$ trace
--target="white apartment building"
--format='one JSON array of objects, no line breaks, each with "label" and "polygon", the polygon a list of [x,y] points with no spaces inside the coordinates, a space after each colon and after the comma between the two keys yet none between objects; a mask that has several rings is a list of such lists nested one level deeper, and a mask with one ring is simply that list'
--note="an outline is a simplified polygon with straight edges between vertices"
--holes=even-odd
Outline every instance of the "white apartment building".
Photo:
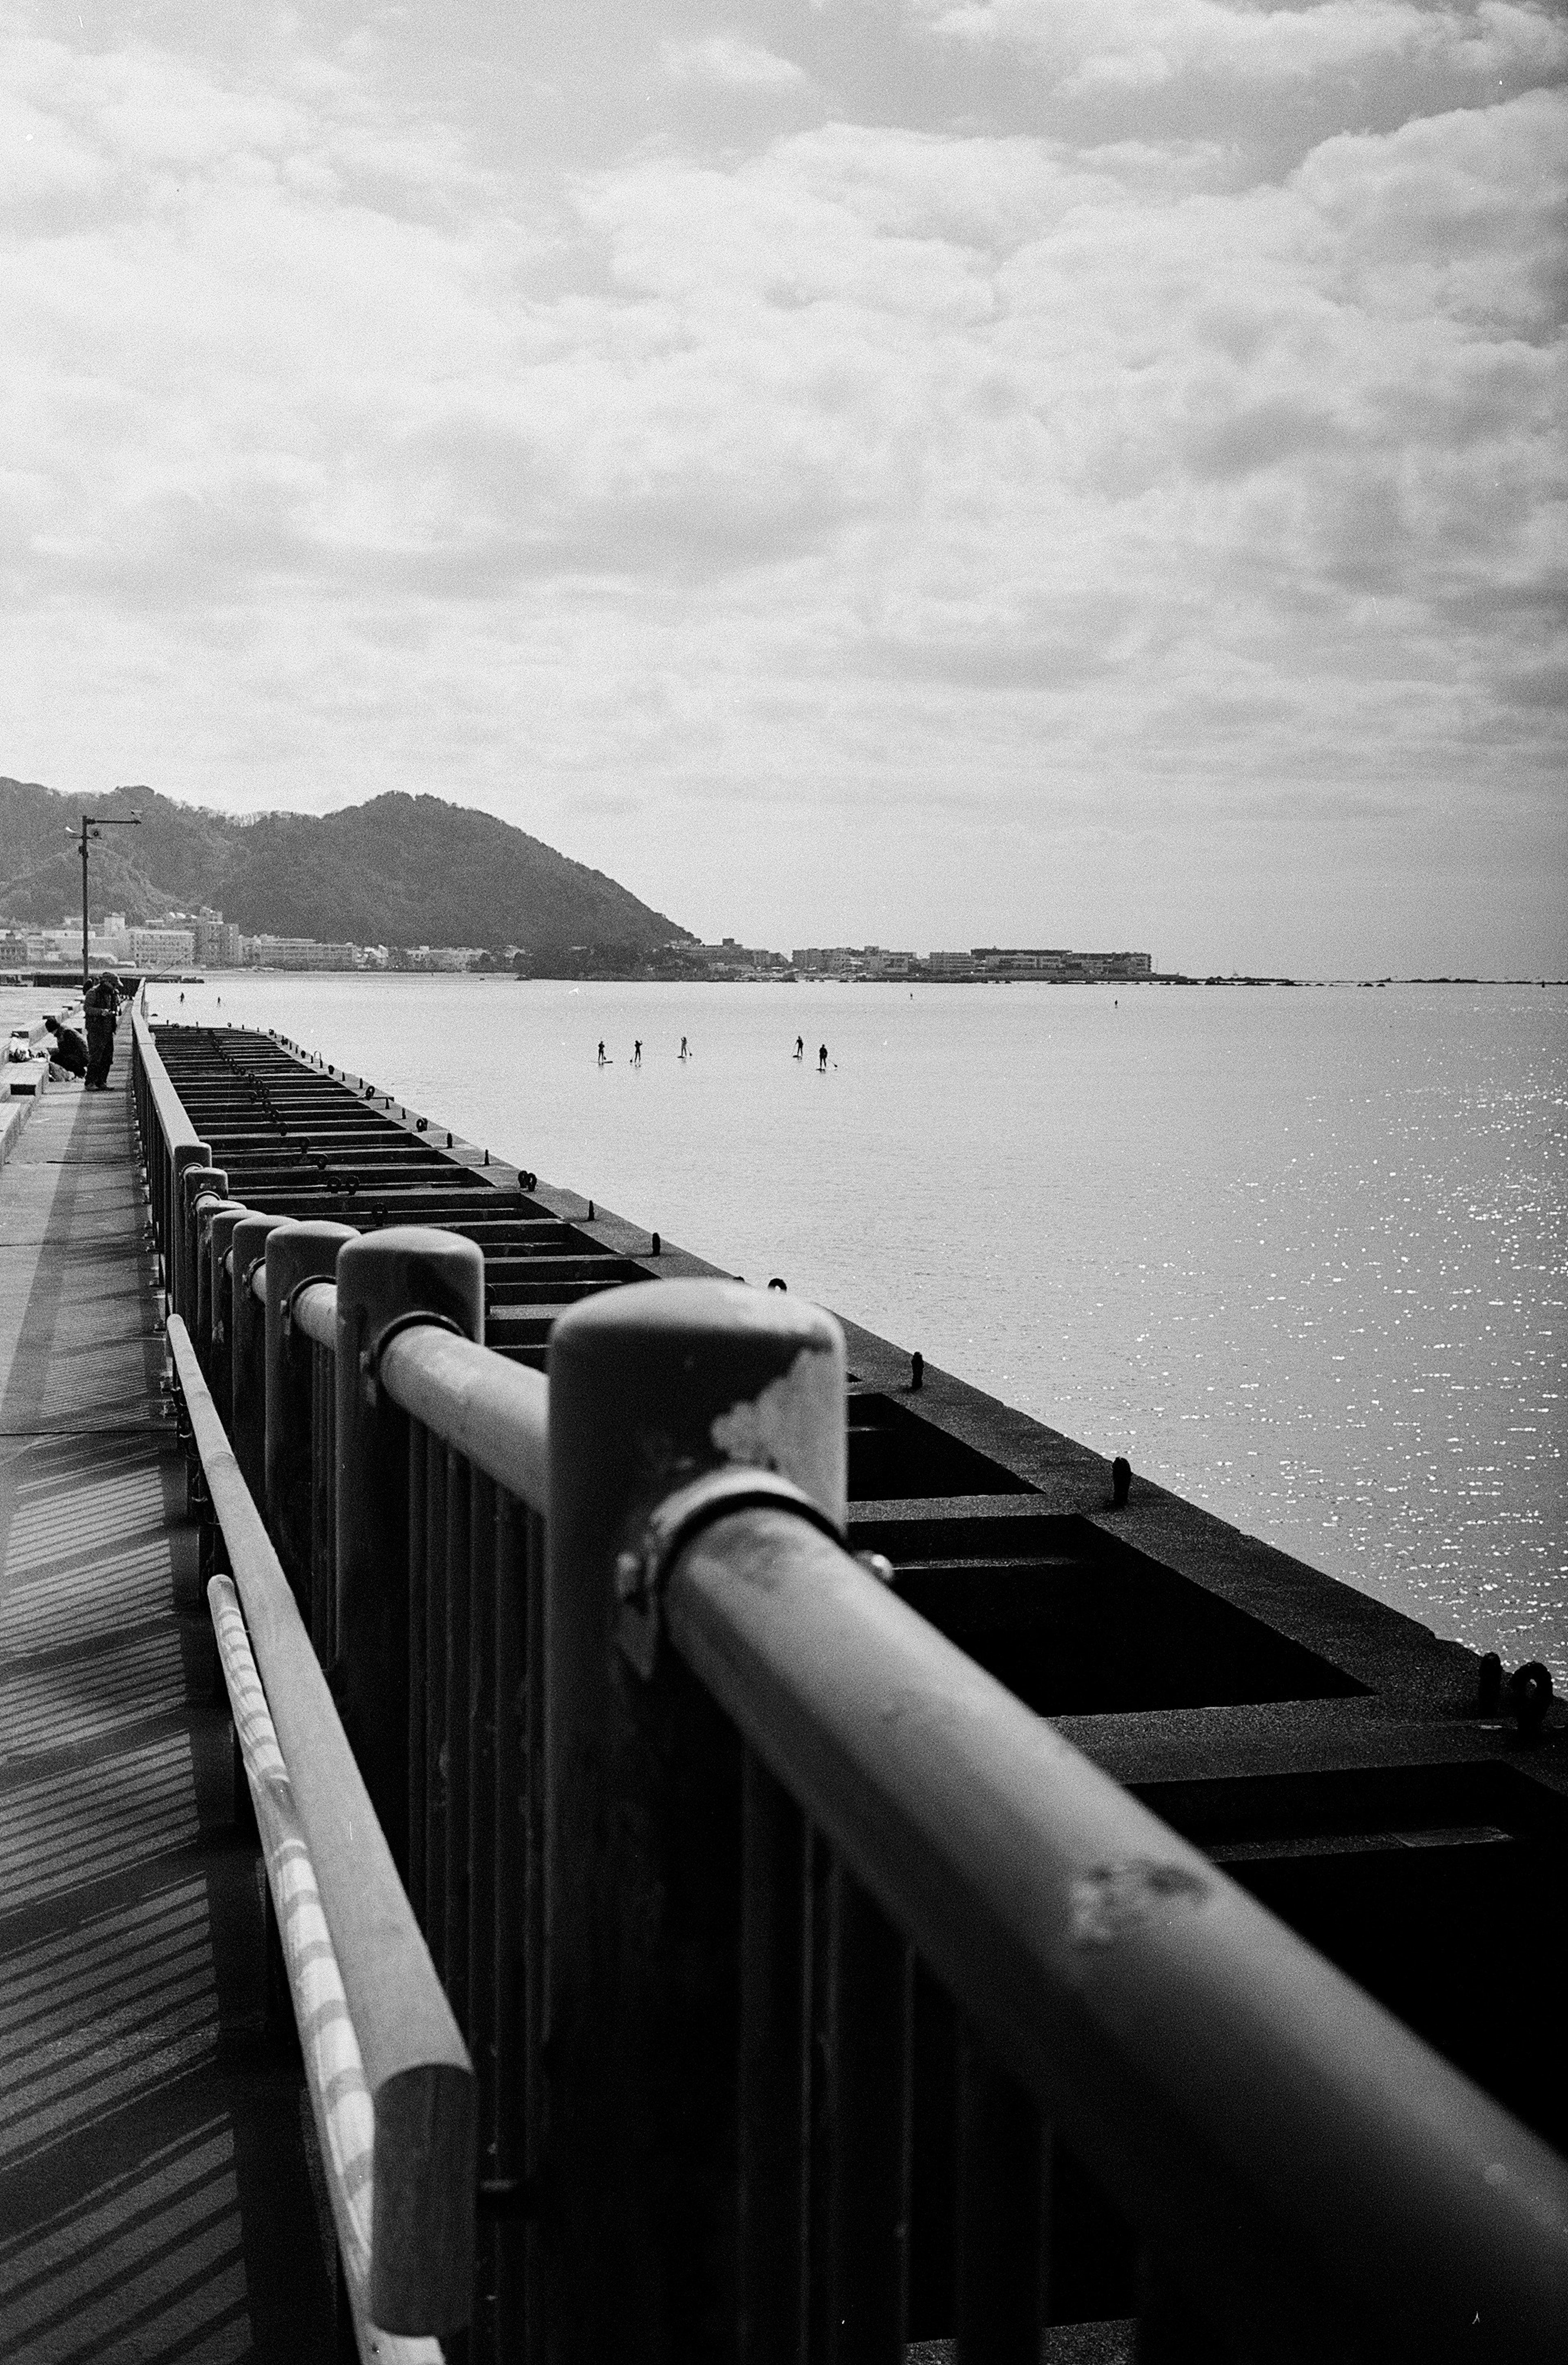
[{"label": "white apartment building", "polygon": [[241,939],[242,958],[249,965],[288,970],[351,970],[356,967],[356,948],[351,944],[335,944],[310,939],[263,935]]},{"label": "white apartment building", "polygon": [[193,930],[187,927],[133,925],[126,931],[130,966],[140,969],[178,968],[189,966],[195,959],[195,939]]}]

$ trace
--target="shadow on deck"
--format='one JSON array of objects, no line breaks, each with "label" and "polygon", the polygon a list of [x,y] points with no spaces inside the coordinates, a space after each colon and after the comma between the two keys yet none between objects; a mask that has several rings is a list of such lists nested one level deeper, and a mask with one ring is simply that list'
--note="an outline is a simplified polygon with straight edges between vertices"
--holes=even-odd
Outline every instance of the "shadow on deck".
[{"label": "shadow on deck", "polygon": [[63,1087],[39,1107],[0,1183],[0,2353],[13,2365],[106,2360],[335,2358],[335,2314],[298,2064],[266,2031],[263,1922],[253,1850],[233,1837],[231,1749],[185,1512],[184,1467],[161,1389],[164,1356],[125,1099]]}]

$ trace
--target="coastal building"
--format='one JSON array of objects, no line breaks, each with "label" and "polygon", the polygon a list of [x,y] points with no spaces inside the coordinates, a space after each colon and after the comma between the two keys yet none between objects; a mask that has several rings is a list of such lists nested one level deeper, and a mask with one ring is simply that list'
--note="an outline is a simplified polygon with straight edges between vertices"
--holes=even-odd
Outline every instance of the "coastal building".
[{"label": "coastal building", "polygon": [[386,964],[395,969],[436,972],[467,972],[481,957],[484,948],[471,946],[433,946],[421,944],[416,947],[395,948]]},{"label": "coastal building", "polygon": [[703,968],[711,975],[727,976],[757,975],[787,967],[782,954],[768,948],[745,947],[730,936],[714,944],[684,944],[673,948],[678,960]]},{"label": "coastal building", "polygon": [[241,958],[241,931],[236,924],[225,922],[222,912],[205,907],[194,917],[195,958],[206,967],[236,967]]},{"label": "coastal building", "polygon": [[158,925],[154,926],[131,926],[126,932],[129,961],[133,967],[143,969],[180,968],[191,965],[196,958],[194,929],[188,926]]},{"label": "coastal building", "polygon": [[89,958],[91,963],[112,967],[131,962],[131,951],[127,917],[123,912],[108,912],[89,936]]},{"label": "coastal building", "polygon": [[292,970],[347,970],[357,967],[357,949],[353,944],[322,942],[315,939],[262,934],[241,939],[241,957],[246,965]]},{"label": "coastal building", "polygon": [[1081,952],[1064,948],[993,947],[972,947],[970,958],[977,974],[1030,977],[1058,982],[1147,981],[1152,974],[1152,962],[1149,953],[1130,951]]},{"label": "coastal building", "polygon": [[28,927],[25,931],[28,960],[35,966],[46,966],[80,957],[81,942],[79,924],[74,933],[68,925],[59,928]]},{"label": "coastal building", "polygon": [[794,948],[791,955],[791,963],[802,975],[823,974],[838,975],[846,971],[860,959],[857,949],[846,947]]}]

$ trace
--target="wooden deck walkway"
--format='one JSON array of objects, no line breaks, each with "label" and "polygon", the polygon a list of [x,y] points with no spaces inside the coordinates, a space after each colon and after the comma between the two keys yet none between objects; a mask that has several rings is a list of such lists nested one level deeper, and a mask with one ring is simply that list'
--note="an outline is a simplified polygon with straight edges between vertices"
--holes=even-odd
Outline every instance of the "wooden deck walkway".
[{"label": "wooden deck walkway", "polygon": [[10,2365],[65,2365],[65,2360],[327,2360],[339,2355],[308,2119],[296,2057],[264,2025],[262,1922],[255,1856],[231,1830],[232,1779],[227,1717],[215,1697],[212,1639],[184,1512],[184,1468],[161,1387],[165,1358],[121,1063],[107,1094],[50,1087],[0,1173],[0,2356]]}]

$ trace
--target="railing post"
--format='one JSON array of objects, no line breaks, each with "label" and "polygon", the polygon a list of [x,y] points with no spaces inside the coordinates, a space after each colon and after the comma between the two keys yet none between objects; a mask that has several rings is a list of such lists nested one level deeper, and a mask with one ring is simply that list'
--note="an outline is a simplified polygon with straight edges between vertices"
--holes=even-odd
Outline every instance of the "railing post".
[{"label": "railing post", "polygon": [[256,1303],[250,1282],[253,1268],[263,1263],[266,1241],[272,1232],[289,1227],[293,1219],[274,1214],[248,1214],[236,1224],[230,1242],[233,1272],[230,1299],[230,1435],[241,1471],[252,1499],[259,1505],[264,1503],[266,1412],[265,1327],[263,1309]]},{"label": "railing post", "polygon": [[182,1311],[180,1266],[185,1196],[184,1180],[187,1171],[201,1169],[209,1178],[212,1173],[210,1146],[203,1141],[175,1144],[169,1154],[167,1195],[162,1206],[159,1246],[162,1256],[164,1293],[172,1310]]},{"label": "railing post", "polygon": [[778,1470],[842,1523],[846,1508],[845,1349],[836,1323],[797,1298],[709,1280],[633,1284],[570,1309],[554,1327],[550,1351],[550,1487],[545,1628],[547,2027],[544,2175],[550,2192],[547,2353],[552,2359],[716,2358],[737,2353],[737,2117],[743,1756],[738,1736],[666,1643],[656,1648],[650,1676],[636,1672],[617,1641],[622,1579],[651,1508],[675,1486],[728,1463]]},{"label": "railing post", "polygon": [[216,1313],[215,1273],[211,1250],[213,1227],[219,1214],[240,1214],[245,1212],[242,1202],[213,1197],[204,1193],[197,1197],[195,1213],[196,1247],[195,1275],[195,1320],[189,1326],[200,1365],[210,1384],[212,1363],[212,1338]]},{"label": "railing post", "polygon": [[313,1442],[310,1341],[302,1339],[296,1352],[291,1318],[293,1293],[307,1280],[332,1281],[342,1248],[358,1235],[341,1222],[300,1221],[273,1233],[266,1241],[264,1505],[267,1525],[308,1628],[311,1624],[311,1538]]},{"label": "railing post", "polygon": [[477,1244],[426,1227],[394,1227],[345,1242],[337,1262],[336,1418],[337,1428],[337,1687],[342,1721],[396,1862],[408,1877],[409,1563],[407,1423],[378,1384],[379,1354],[393,1328],[419,1317],[442,1320],[481,1343],[484,1336],[484,1259]]},{"label": "railing post", "polygon": [[210,1272],[208,1284],[209,1299],[208,1383],[218,1411],[232,1440],[232,1339],[233,1308],[229,1254],[238,1223],[251,1212],[241,1203],[230,1200],[215,1210],[211,1221],[208,1244]]},{"label": "railing post", "polygon": [[180,1313],[189,1328],[193,1328],[196,1317],[196,1202],[206,1194],[217,1201],[228,1197],[228,1173],[209,1164],[188,1164],[181,1171],[174,1216],[175,1287],[174,1310]]}]

